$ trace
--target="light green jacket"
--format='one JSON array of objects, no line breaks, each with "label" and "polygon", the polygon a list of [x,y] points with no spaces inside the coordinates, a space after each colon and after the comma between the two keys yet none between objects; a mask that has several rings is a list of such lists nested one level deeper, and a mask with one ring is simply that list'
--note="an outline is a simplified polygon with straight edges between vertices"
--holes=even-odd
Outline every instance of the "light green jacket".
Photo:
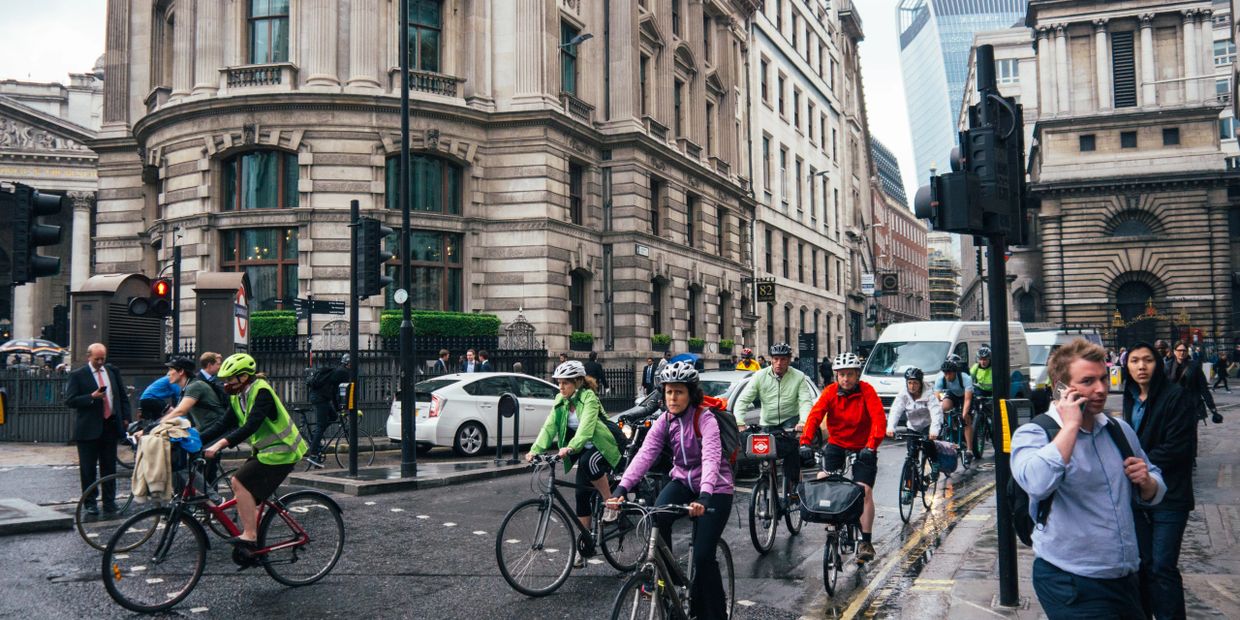
[{"label": "light green jacket", "polygon": [[[603,409],[597,396],[594,391],[583,386],[569,400],[558,394],[552,409],[531,449],[534,454],[545,452],[553,443],[564,448],[568,427],[569,405],[574,404],[579,424],[578,428],[572,440],[567,442],[567,447],[571,449],[574,455],[579,455],[584,449],[587,442],[592,443],[613,468],[618,464],[620,457],[619,449],[610,430],[602,421]],[[572,462],[565,459],[564,463],[566,472],[572,468]]]},{"label": "light green jacket", "polygon": [[776,377],[770,366],[754,373],[752,379],[738,398],[730,407],[739,424],[744,424],[743,416],[752,405],[756,397],[761,403],[760,426],[776,426],[797,416],[801,424],[805,422],[815,399],[803,372],[790,366],[782,378]]}]

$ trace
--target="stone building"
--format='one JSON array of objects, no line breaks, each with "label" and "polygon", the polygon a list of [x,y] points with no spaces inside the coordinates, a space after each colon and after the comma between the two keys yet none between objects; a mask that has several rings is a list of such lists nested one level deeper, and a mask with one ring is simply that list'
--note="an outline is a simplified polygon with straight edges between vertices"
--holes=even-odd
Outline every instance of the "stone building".
[{"label": "stone building", "polygon": [[1235,337],[1232,263],[1226,250],[1240,243],[1219,136],[1219,119],[1226,102],[1215,91],[1213,3],[1204,0],[1108,2],[1032,0],[1026,24],[1035,30],[1040,110],[1034,133],[1036,144],[1031,155],[1031,189],[1040,200],[1032,250],[1040,253],[1045,287],[1037,299],[1050,323],[1115,325],[1118,347],[1136,340],[1192,334],[1206,343]]},{"label": "stone building", "polygon": [[[889,323],[929,320],[929,304],[927,295],[928,271],[927,227],[910,209],[903,186],[898,162],[894,156],[879,140],[871,138],[871,158],[875,165],[877,185],[872,189],[873,223],[869,240],[877,269],[876,290],[880,292],[874,299],[876,331],[879,335]],[[896,285],[893,290],[888,279],[893,277]]]},{"label": "stone building", "polygon": [[[41,222],[61,226],[61,244],[43,249],[42,255],[61,257],[61,274],[16,287],[0,286],[0,334],[7,333],[16,338],[42,337],[45,333],[62,345],[68,346],[67,322],[69,290],[89,278],[93,261],[91,240],[94,224],[96,177],[96,155],[88,147],[99,127],[103,93],[103,58],[90,72],[70,74],[68,84],[0,80],[0,182],[25,184],[45,193],[69,195],[73,207],[56,215],[42,218]],[[13,235],[3,233],[0,237],[0,260],[9,261]]]},{"label": "stone building", "polygon": [[[410,23],[413,288],[409,292],[416,308],[492,312],[507,323],[523,311],[551,350],[567,349],[570,331],[590,332],[598,349],[645,357],[653,333],[668,333],[678,351],[695,335],[713,343],[742,331],[753,214],[744,130],[746,24],[758,3],[754,0],[587,2],[580,0],[413,0]],[[260,308],[280,307],[293,297],[348,298],[349,200],[360,200],[362,212],[397,228],[401,214],[395,199],[400,94],[398,3],[378,0],[242,0],[223,2],[109,0],[107,23],[107,66],[103,126],[92,146],[99,155],[99,212],[95,248],[99,271],[153,273],[169,262],[174,241],[184,249],[184,298],[192,304],[195,272],[245,269]],[[379,311],[395,304],[388,297],[366,300],[361,317],[364,332],[376,332]],[[192,335],[194,316],[185,316],[182,335]]]},{"label": "stone building", "polygon": [[853,339],[846,326],[851,278],[850,262],[856,247],[848,233],[858,233],[855,218],[859,211],[869,155],[855,147],[866,135],[856,44],[862,36],[859,18],[851,3],[814,0],[770,0],[754,15],[749,56],[752,177],[758,204],[754,230],[755,278],[774,281],[774,300],[761,300],[754,306],[756,333],[746,331],[744,343],[764,350],[775,341],[797,344],[800,334],[814,334],[818,356],[832,355],[852,346]]}]

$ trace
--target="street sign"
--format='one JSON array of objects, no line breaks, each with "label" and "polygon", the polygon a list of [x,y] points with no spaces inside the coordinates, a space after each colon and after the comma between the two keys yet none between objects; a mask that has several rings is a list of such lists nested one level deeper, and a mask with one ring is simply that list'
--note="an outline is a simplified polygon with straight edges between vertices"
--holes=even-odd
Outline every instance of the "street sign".
[{"label": "street sign", "polygon": [[775,303],[776,299],[775,290],[775,284],[767,282],[759,282],[756,286],[757,291],[756,295],[758,303]]},{"label": "street sign", "polygon": [[244,285],[238,289],[234,299],[234,344],[242,346],[248,345],[248,330],[249,308]]},{"label": "street sign", "polygon": [[303,320],[308,316],[309,310],[309,300],[301,298],[293,298],[288,300],[292,305],[295,312],[297,320]]},{"label": "street sign", "polygon": [[863,273],[861,276],[861,287],[863,295],[872,296],[875,290],[875,276],[871,273]]},{"label": "street sign", "polygon": [[311,311],[315,314],[345,315],[345,301],[313,300]]}]

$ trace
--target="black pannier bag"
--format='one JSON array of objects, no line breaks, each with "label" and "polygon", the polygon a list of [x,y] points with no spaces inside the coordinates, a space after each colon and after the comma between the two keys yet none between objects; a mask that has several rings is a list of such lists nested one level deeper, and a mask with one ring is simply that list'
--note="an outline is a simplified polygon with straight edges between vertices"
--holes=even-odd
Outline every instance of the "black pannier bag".
[{"label": "black pannier bag", "polygon": [[837,475],[825,479],[804,481],[798,485],[803,520],[816,523],[847,524],[858,520],[863,511],[865,493],[863,487],[846,478]]}]

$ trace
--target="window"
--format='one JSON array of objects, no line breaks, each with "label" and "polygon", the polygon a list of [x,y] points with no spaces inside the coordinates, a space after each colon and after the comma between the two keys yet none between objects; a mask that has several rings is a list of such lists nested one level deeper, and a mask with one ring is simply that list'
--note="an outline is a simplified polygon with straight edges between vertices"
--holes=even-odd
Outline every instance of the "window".
[{"label": "window", "polygon": [[768,273],[774,273],[773,266],[773,236],[771,228],[766,228],[765,233],[764,244],[766,271]]},{"label": "window", "polygon": [[[461,214],[462,194],[462,169],[449,161],[428,155],[410,153],[410,188],[409,192],[412,210],[457,215]],[[397,192],[399,184],[399,157],[391,157],[387,159],[386,176],[386,206],[390,209],[399,209]]]},{"label": "window", "polygon": [[1219,138],[1222,140],[1232,140],[1236,139],[1236,129],[1237,125],[1235,117],[1229,117],[1219,118]]},{"label": "window", "polygon": [[[249,55],[248,62],[252,64],[263,64],[288,62],[289,24],[289,0],[250,0],[248,20]],[[177,19],[181,18],[179,10]]]},{"label": "window", "polygon": [[[410,231],[409,241],[411,260],[411,287],[408,293],[413,308],[425,310],[458,311],[463,310],[462,241],[462,234],[416,229]],[[389,263],[388,269],[395,282],[402,282],[399,259],[393,258]],[[386,287],[385,302],[387,308],[399,307],[392,297],[396,287]],[[394,233],[388,237],[390,247],[396,247],[399,233]]]},{"label": "window", "polygon": [[251,286],[251,295],[259,310],[279,309],[298,295],[298,228],[259,228],[240,230],[221,230],[222,248],[220,266],[223,271],[231,272],[244,271],[248,276]]},{"label": "window", "polygon": [[650,104],[648,74],[650,57],[643,54],[640,57],[639,71],[640,99],[641,115],[646,116],[649,112]]},{"label": "window", "polygon": [[501,376],[497,377],[490,377],[464,384],[461,389],[471,396],[483,396],[498,397],[511,390],[511,382],[509,376]]},{"label": "window", "polygon": [[684,110],[682,104],[684,82],[680,80],[674,80],[673,100],[674,114],[674,130],[677,137],[684,135]]},{"label": "window", "polygon": [[995,61],[995,66],[998,84],[1014,84],[1019,82],[1019,59],[1000,59]]},{"label": "window", "polygon": [[827,118],[825,114],[820,116],[819,123],[819,139],[821,143],[823,152],[826,153],[827,125]]},{"label": "window", "polygon": [[1130,215],[1119,221],[1114,227],[1112,231],[1112,236],[1118,237],[1135,236],[1146,236],[1155,234],[1148,224],[1141,219]]},{"label": "window", "polygon": [[1133,31],[1114,31],[1110,33],[1113,82],[1113,100],[1116,108],[1137,106],[1137,87],[1135,67]]},{"label": "window", "polygon": [[1083,134],[1079,136],[1079,148],[1080,152],[1091,152],[1096,150],[1096,138],[1095,134]]},{"label": "window", "polygon": [[838,161],[838,153],[837,134],[837,130],[833,127],[831,130],[831,148],[832,158],[834,161]]},{"label": "window", "polygon": [[779,163],[780,169],[781,200],[786,208],[789,202],[790,193],[787,171],[788,148],[781,146],[780,153],[780,159]]},{"label": "window", "polygon": [[715,107],[713,103],[707,102],[705,108],[706,134],[705,133],[706,147],[706,152],[708,156],[714,156]]},{"label": "window", "polygon": [[790,244],[789,239],[786,235],[782,235],[782,275],[785,279],[790,277]]},{"label": "window", "polygon": [[661,201],[662,185],[661,181],[652,176],[650,179],[650,215],[651,233],[656,236],[660,234]]},{"label": "window", "polygon": [[570,275],[570,288],[569,292],[570,308],[569,318],[571,331],[580,332],[588,331],[586,325],[586,303],[587,289],[589,281],[588,276],[579,271],[573,271]]},{"label": "window", "polygon": [[799,21],[799,15],[794,7],[793,11],[791,13],[791,31],[789,40],[794,49],[798,49],[797,45],[800,26]]},{"label": "window", "polygon": [[774,320],[774,303],[767,303],[767,341],[768,347],[775,343]]},{"label": "window", "polygon": [[763,169],[764,173],[764,185],[768,193],[770,192],[772,175],[770,147],[770,137],[763,135],[762,144]]},{"label": "window", "polygon": [[1122,131],[1120,134],[1120,138],[1121,148],[1137,148],[1137,135],[1136,131]]},{"label": "window", "polygon": [[792,342],[791,333],[791,307],[785,305],[784,309],[783,340],[784,343],[788,343]]},{"label": "window", "polygon": [[[807,312],[805,308],[801,308],[799,312],[799,329],[798,334],[806,334],[806,320]],[[798,339],[799,342],[799,336]]]},{"label": "window", "polygon": [[803,162],[801,158],[797,156],[794,166],[795,194],[797,214],[798,220],[802,220],[804,215],[803,210],[803,179],[802,175],[803,167]]},{"label": "window", "polygon": [[699,311],[698,313],[699,300],[701,296],[700,289],[695,286],[691,286],[688,290],[688,306],[687,310],[688,334],[690,338],[698,337],[699,333],[698,325],[698,321]]},{"label": "window", "polygon": [[831,280],[830,276],[831,270],[830,268],[831,264],[831,255],[824,251],[823,276],[824,276],[823,289],[830,292],[831,286]]},{"label": "window", "polygon": [[561,43],[559,47],[561,64],[561,91],[575,96],[577,92],[577,46],[569,43],[578,35],[579,30],[566,22],[561,23]]},{"label": "window", "polygon": [[671,0],[672,33],[678,37],[682,36],[681,17],[681,0]]},{"label": "window", "polygon": [[764,103],[770,105],[771,101],[769,89],[769,62],[765,59],[760,60],[760,83],[762,99]]},{"label": "window", "polygon": [[726,258],[728,245],[727,232],[727,212],[725,208],[719,207],[717,211],[716,226],[716,235],[718,251],[720,256]]},{"label": "window", "polygon": [[1172,146],[1180,144],[1180,133],[1179,128],[1162,128],[1163,146]]},{"label": "window", "polygon": [[1227,39],[1213,41],[1213,49],[1214,67],[1231,65],[1235,61],[1236,55],[1236,44],[1232,41]]},{"label": "window", "polygon": [[1221,102],[1229,102],[1231,97],[1231,82],[1230,78],[1223,78],[1219,79],[1216,79],[1216,98]]},{"label": "window", "polygon": [[662,321],[663,315],[664,282],[659,279],[654,279],[651,284],[651,324],[652,332],[656,334],[668,333],[664,330]]},{"label": "window", "polygon": [[783,0],[776,0],[774,5],[775,9],[775,22],[777,30],[782,33],[783,29]]},{"label": "window", "polygon": [[441,71],[442,6],[442,0],[410,0],[409,11],[409,32],[410,48],[409,68],[418,70],[437,72]]},{"label": "window", "polygon": [[713,21],[709,14],[703,14],[703,41],[704,57],[707,62],[713,63],[713,39],[712,35]]},{"label": "window", "polygon": [[224,211],[269,208],[294,208],[298,206],[298,173],[297,154],[280,151],[251,151],[224,160],[222,165],[223,207]]},{"label": "window", "polygon": [[807,100],[806,129],[811,144],[815,142],[814,131],[814,121],[816,114],[816,108],[813,102]]},{"label": "window", "polygon": [[558,394],[558,390],[536,379],[528,377],[515,377],[511,378],[516,382],[519,397],[540,399],[547,400],[554,400]]},{"label": "window", "polygon": [[828,82],[828,88],[833,91],[835,90],[836,75],[838,70],[838,65],[837,60],[831,59],[829,65],[830,63],[830,70]]},{"label": "window", "polygon": [[804,275],[805,275],[804,264],[804,254],[805,246],[803,242],[798,242],[798,281],[804,284],[805,280]]},{"label": "window", "polygon": [[696,244],[696,223],[698,208],[698,197],[689,194],[686,201],[686,244],[691,246]]},{"label": "window", "polygon": [[801,128],[801,116],[800,112],[801,108],[801,93],[799,89],[794,88],[792,106],[793,104],[793,125],[795,129],[800,130]]},{"label": "window", "polygon": [[583,221],[584,170],[582,166],[574,163],[569,163],[569,200],[570,220],[573,224],[582,225]]},{"label": "window", "polygon": [[787,112],[785,94],[785,87],[786,79],[784,75],[779,75],[777,82],[778,91],[777,95],[778,99],[778,110],[781,116],[786,117]]},{"label": "window", "polygon": [[818,254],[816,248],[811,248],[811,285],[816,288],[818,285]]}]

